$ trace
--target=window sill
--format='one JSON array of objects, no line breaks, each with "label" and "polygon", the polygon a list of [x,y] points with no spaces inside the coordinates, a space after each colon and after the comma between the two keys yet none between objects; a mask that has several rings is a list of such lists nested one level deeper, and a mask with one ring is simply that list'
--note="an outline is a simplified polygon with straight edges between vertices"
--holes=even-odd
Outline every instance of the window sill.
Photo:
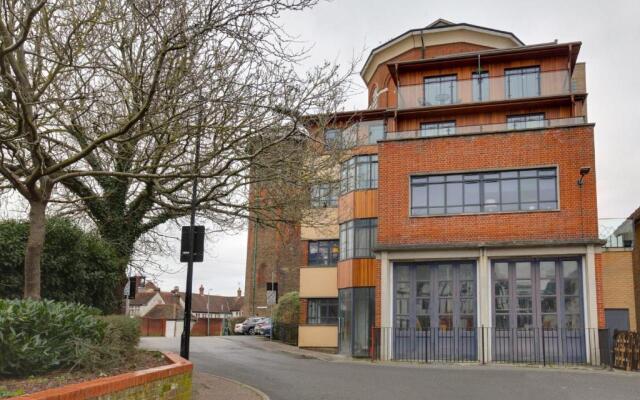
[{"label": "window sill", "polygon": [[501,215],[514,214],[540,213],[550,213],[559,212],[562,210],[558,209],[544,210],[527,210],[509,211],[487,212],[464,213],[452,214],[423,215],[410,215],[409,218],[431,218],[448,217],[471,216]]},{"label": "window sill", "polygon": [[344,259],[339,260],[339,262],[342,262],[357,259],[374,259],[376,258],[375,255],[370,255],[372,256],[362,257],[352,257]]},{"label": "window sill", "polygon": [[332,264],[330,265],[308,265],[302,267],[304,268],[336,268],[337,266],[337,264]]},{"label": "window sill", "polygon": [[300,326],[319,327],[337,327],[338,325],[337,321],[336,323],[320,323],[316,324],[314,323],[310,323],[300,324]]}]

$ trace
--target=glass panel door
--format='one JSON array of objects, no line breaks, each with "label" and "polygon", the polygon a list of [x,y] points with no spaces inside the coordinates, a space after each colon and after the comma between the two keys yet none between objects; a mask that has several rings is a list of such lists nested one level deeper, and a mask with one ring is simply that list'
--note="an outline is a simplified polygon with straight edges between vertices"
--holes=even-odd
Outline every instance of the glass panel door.
[{"label": "glass panel door", "polygon": [[351,355],[352,349],[351,345],[352,323],[352,289],[340,289],[339,294],[339,354]]}]

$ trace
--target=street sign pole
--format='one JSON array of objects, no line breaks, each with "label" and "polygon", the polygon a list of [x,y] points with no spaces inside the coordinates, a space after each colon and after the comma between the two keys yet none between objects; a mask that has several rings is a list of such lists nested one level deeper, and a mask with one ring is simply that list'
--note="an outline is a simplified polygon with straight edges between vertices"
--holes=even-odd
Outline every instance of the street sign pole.
[{"label": "street sign pole", "polygon": [[[189,360],[190,329],[191,325],[192,291],[193,266],[194,260],[194,247],[195,225],[195,219],[197,200],[197,186],[198,182],[196,176],[194,176],[191,203],[190,229],[188,242],[189,254],[187,269],[187,279],[185,293],[185,299],[184,318],[180,352],[181,357]],[[196,137],[195,157],[194,168],[194,174],[197,174],[199,170],[200,144],[200,131],[201,127],[198,127],[198,133]]]}]

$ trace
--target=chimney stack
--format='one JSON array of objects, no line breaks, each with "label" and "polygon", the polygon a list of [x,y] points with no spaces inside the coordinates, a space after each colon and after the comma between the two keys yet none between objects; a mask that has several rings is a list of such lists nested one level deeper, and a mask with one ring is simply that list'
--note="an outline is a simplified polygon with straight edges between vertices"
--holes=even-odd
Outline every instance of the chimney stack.
[{"label": "chimney stack", "polygon": [[204,293],[205,289],[203,285],[201,283],[201,286],[199,288],[199,294],[200,296],[204,296]]},{"label": "chimney stack", "polygon": [[237,298],[242,297],[242,291],[239,287],[237,290],[237,297],[239,297]]}]

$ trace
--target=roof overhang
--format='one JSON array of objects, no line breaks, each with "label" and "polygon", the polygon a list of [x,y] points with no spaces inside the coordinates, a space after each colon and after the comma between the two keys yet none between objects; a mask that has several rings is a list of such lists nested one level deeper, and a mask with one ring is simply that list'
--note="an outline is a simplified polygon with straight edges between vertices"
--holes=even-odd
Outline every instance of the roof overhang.
[{"label": "roof overhang", "polygon": [[370,53],[360,73],[366,83],[370,80],[377,66],[390,60],[412,49],[449,43],[464,42],[498,49],[524,46],[523,42],[510,32],[483,27],[465,23],[454,24],[446,22],[447,23],[432,24],[424,28],[410,30],[373,49]]}]

